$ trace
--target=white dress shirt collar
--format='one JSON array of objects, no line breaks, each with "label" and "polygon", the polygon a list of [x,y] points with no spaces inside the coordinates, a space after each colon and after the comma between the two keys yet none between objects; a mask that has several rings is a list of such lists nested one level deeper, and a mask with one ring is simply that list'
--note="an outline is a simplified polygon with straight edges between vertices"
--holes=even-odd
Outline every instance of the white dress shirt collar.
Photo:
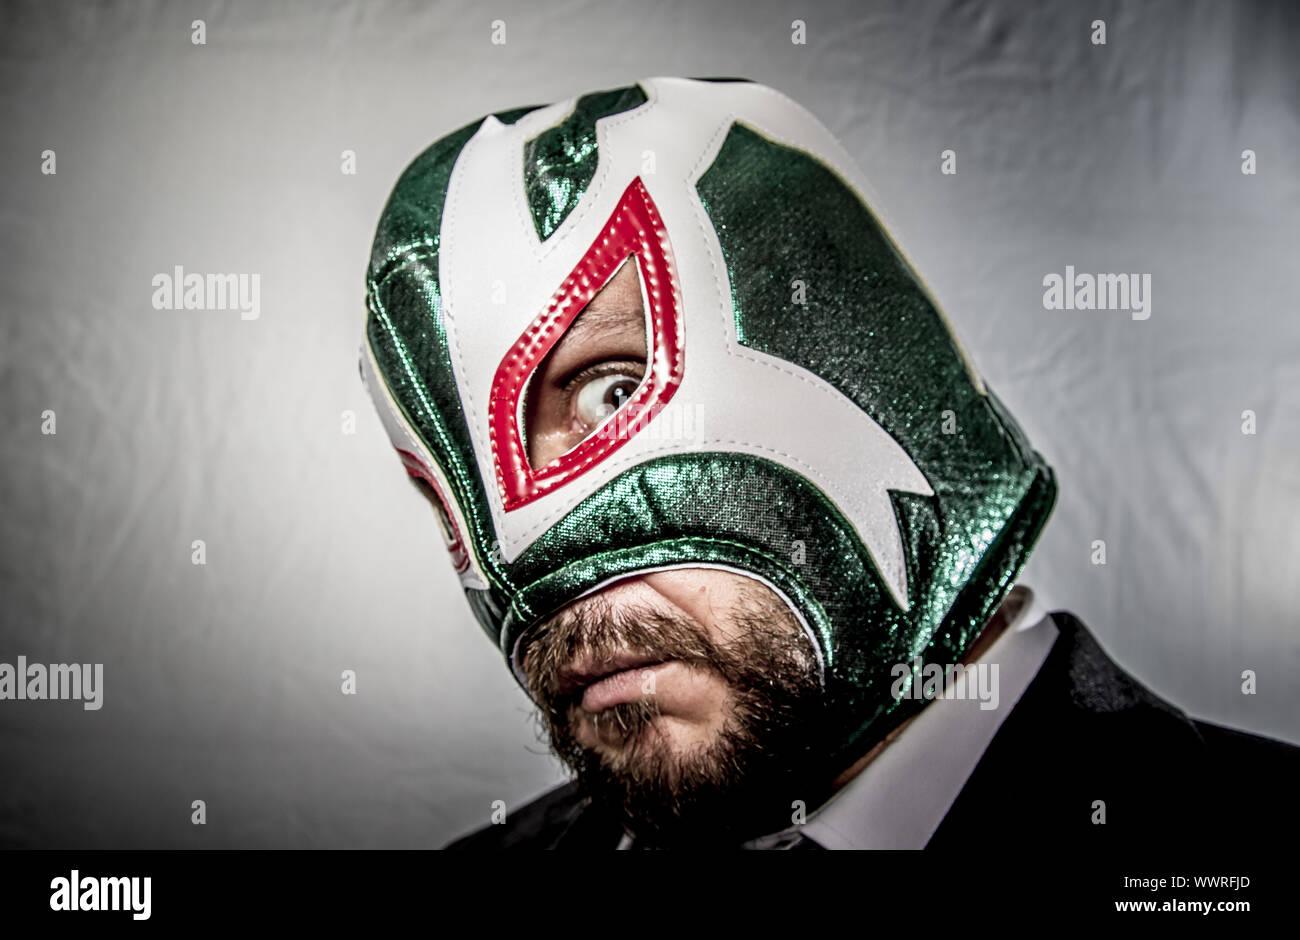
[{"label": "white dress shirt collar", "polygon": [[[1031,590],[1030,596],[1010,624],[976,663],[997,668],[997,706],[993,708],[974,698],[935,698],[867,767],[808,818],[807,823],[793,829],[827,849],[922,849],[937,829],[1002,724],[1039,671],[1059,633]],[[759,848],[764,838],[750,844]]]}]

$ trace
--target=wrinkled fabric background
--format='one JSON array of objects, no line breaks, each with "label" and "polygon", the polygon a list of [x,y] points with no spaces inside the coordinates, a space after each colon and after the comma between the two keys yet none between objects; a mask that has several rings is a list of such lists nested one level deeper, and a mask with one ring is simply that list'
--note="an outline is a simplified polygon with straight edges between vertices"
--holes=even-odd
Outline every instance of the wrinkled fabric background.
[{"label": "wrinkled fabric background", "polygon": [[[58,847],[431,847],[488,821],[494,799],[514,807],[563,777],[539,739],[528,703],[466,609],[430,511],[393,456],[357,377],[364,273],[374,223],[400,169],[433,139],[489,111],[555,100],[657,74],[746,76],[784,90],[819,116],[862,163],[900,242],[941,302],[983,373],[1059,473],[1062,496],[1025,577],[1049,607],[1076,611],[1121,665],[1193,715],[1300,743],[1300,328],[1294,283],[1300,263],[1300,15],[1290,3],[680,3],[474,3],[5,5],[0,13],[0,298],[2,660],[104,663],[104,708],[92,713],[71,702],[0,702],[0,844]],[[1142,323],[1121,312],[1043,310],[1042,277],[1065,269],[1152,274],[1152,317]],[[151,277],[179,265],[188,271],[261,273],[261,314],[153,310]],[[939,174],[940,151],[957,151],[957,175]],[[1107,21],[1107,45],[1088,41],[1093,18]],[[1241,695],[1242,670],[1258,672],[1258,695]],[[357,695],[340,694],[342,670],[357,671]],[[507,44],[490,44],[491,20],[506,20]],[[40,174],[42,150],[57,152],[57,175]],[[1242,150],[1257,152],[1258,175],[1241,174]],[[57,436],[40,434],[43,410],[57,412]],[[207,801],[207,825],[190,824],[194,799]],[[1091,564],[1092,540],[1106,540],[1107,565]],[[807,22],[807,45],[790,43],[794,18]],[[194,18],[206,20],[207,45],[190,43]],[[207,566],[191,565],[193,540],[206,541]],[[342,151],[356,151],[357,175],[340,173]],[[1241,434],[1243,410],[1257,413],[1258,434]],[[356,412],[356,434],[341,433],[345,411]]]}]

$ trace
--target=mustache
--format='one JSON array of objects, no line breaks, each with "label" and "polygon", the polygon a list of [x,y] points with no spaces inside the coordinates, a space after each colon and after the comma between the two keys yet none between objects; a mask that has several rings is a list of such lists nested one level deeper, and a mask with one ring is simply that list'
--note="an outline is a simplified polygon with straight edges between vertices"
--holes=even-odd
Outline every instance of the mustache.
[{"label": "mustache", "polygon": [[726,677],[735,672],[734,657],[711,638],[703,627],[684,613],[668,612],[640,603],[614,603],[595,595],[580,601],[563,610],[535,628],[523,644],[522,669],[530,692],[539,702],[552,700],[561,695],[561,670],[579,659],[608,660],[620,655],[642,657],[654,661],[678,660],[689,666],[721,672]]},{"label": "mustache", "polygon": [[806,673],[817,673],[819,660],[811,642],[782,600],[759,586],[746,584],[739,587],[730,612],[728,640],[718,643],[701,623],[678,609],[666,610],[637,602],[614,603],[599,594],[576,601],[533,629],[521,644],[521,670],[532,698],[554,714],[563,704],[563,669],[579,659],[611,660],[618,656],[643,658],[649,662],[679,661],[690,667],[714,672],[730,683],[745,684],[779,661],[787,673],[793,668]]}]

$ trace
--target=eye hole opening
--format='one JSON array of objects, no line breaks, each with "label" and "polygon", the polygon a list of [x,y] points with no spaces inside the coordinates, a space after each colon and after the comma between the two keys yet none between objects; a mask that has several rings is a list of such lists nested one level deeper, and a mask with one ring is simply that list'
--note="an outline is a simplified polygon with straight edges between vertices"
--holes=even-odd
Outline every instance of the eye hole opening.
[{"label": "eye hole opening", "polygon": [[618,433],[619,422],[613,420],[642,386],[649,369],[650,328],[646,312],[649,307],[637,257],[630,253],[570,324],[533,373],[521,400],[518,421],[530,464],[535,471],[554,462],[597,433]]}]

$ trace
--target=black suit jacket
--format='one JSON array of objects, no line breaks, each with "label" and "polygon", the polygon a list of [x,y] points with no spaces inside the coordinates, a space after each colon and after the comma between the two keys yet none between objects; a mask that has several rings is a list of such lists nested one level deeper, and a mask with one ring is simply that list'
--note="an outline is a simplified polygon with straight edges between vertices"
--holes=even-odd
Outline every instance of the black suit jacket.
[{"label": "black suit jacket", "polygon": [[[980,846],[1007,845],[1050,852],[1186,848],[1192,850],[1256,847],[1267,841],[1289,849],[1300,835],[1300,748],[1193,719],[1151,692],[1111,661],[1077,617],[1063,611],[1050,615],[1061,632],[1045,662],[992,741],[926,847],[970,853]],[[493,850],[513,848],[614,849],[623,837],[619,823],[570,784],[555,789],[509,815],[504,824],[488,826],[449,844],[448,849]],[[790,848],[821,848],[809,839],[796,839]],[[1097,823],[1097,800],[1104,804],[1105,823]]]}]

